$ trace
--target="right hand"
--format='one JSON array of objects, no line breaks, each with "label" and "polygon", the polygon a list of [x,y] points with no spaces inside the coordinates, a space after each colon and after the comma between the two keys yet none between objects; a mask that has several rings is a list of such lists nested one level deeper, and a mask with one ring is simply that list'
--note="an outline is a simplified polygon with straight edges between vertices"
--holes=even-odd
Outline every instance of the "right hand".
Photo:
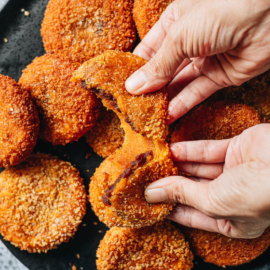
[{"label": "right hand", "polygon": [[171,150],[177,165],[181,171],[194,175],[196,179],[179,176],[173,176],[159,180],[149,185],[145,192],[146,199],[149,203],[168,202],[175,202],[180,204],[168,218],[183,225],[200,229],[219,233],[229,237],[238,238],[254,238],[259,237],[270,224],[270,136],[270,124],[261,124],[246,130],[240,135],[228,140],[200,141],[180,142],[171,145]]},{"label": "right hand", "polygon": [[133,74],[126,82],[126,88],[132,94],[138,95],[160,89],[169,82],[168,90],[171,100],[169,108],[170,124],[219,89],[233,85],[240,85],[246,81],[262,73],[270,68],[270,0],[175,0],[166,10],[158,21],[134,51],[135,54],[149,60],[147,64]]}]

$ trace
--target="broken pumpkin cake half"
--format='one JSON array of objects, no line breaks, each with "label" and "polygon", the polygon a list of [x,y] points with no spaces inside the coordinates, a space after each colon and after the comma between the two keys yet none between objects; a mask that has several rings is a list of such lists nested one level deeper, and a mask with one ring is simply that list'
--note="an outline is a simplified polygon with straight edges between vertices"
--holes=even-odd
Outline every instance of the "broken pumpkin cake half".
[{"label": "broken pumpkin cake half", "polygon": [[94,211],[101,221],[110,227],[116,226],[120,227],[139,228],[152,225],[164,219],[170,212],[174,205],[166,203],[148,204],[145,199],[144,191],[147,186],[154,181],[168,176],[177,174],[177,169],[174,165],[166,138],[168,134],[168,126],[166,125],[168,104],[167,95],[165,89],[152,93],[136,96],[129,94],[125,87],[125,82],[128,77],[145,64],[145,60],[132,54],[114,51],[108,51],[84,63],[75,73],[72,80],[81,82],[84,87],[94,92],[102,101],[104,106],[116,113],[121,121],[121,125],[125,132],[124,142],[121,148],[104,160],[93,176],[90,186],[90,202]]}]

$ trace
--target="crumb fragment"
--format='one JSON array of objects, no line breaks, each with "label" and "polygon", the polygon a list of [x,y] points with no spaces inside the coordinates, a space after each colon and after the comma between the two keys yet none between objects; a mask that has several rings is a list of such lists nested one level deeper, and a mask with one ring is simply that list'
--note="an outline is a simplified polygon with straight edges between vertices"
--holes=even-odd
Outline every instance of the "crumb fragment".
[{"label": "crumb fragment", "polygon": [[28,11],[24,11],[24,15],[26,16],[30,16],[30,12]]},{"label": "crumb fragment", "polygon": [[92,155],[91,153],[87,153],[85,157],[85,159],[89,159]]},{"label": "crumb fragment", "polygon": [[87,172],[90,172],[90,170],[87,170]]},{"label": "crumb fragment", "polygon": [[86,224],[83,224],[84,227],[86,227]]},{"label": "crumb fragment", "polygon": [[80,259],[80,254],[77,254],[77,258]]},{"label": "crumb fragment", "polygon": [[21,11],[22,12],[24,12],[26,10],[22,8]]},{"label": "crumb fragment", "polygon": [[74,264],[72,267],[72,270],[77,270],[77,268]]},{"label": "crumb fragment", "polygon": [[103,233],[103,231],[101,230],[97,231],[100,233]]},{"label": "crumb fragment", "polygon": [[99,224],[97,222],[93,222],[93,223],[95,226]]},{"label": "crumb fragment", "polygon": [[8,41],[8,39],[6,38],[4,38],[4,42],[7,43]]}]

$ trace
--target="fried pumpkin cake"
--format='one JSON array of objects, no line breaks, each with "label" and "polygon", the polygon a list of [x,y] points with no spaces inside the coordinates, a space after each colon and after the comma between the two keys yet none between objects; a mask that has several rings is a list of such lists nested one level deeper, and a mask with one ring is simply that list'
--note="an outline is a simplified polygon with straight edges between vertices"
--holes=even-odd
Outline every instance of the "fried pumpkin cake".
[{"label": "fried pumpkin cake", "polygon": [[125,88],[125,80],[147,62],[145,60],[130,53],[108,51],[103,54],[84,63],[74,74],[73,81],[81,81],[84,86],[101,98],[104,106],[114,111],[120,119],[125,135],[122,147],[104,161],[96,171],[92,179],[90,187],[90,201],[94,211],[101,221],[110,227],[117,226],[123,227],[138,228],[151,225],[165,218],[173,208],[173,204],[162,203],[154,204],[147,203],[144,196],[144,190],[152,182],[164,177],[177,174],[177,169],[174,165],[166,138],[168,134],[168,126],[166,126],[168,102],[165,89],[153,93],[137,96],[130,95]]}]

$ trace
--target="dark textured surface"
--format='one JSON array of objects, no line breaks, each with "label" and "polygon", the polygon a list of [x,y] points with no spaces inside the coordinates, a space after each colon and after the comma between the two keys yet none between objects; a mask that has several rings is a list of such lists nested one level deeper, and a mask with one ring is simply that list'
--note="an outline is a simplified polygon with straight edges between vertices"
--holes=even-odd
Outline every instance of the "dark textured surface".
[{"label": "dark textured surface", "polygon": [[[40,34],[40,26],[43,18],[43,14],[48,0],[10,0],[0,14],[0,73],[11,76],[18,81],[22,70],[28,64],[37,56],[44,54],[44,51]],[[57,250],[50,251],[46,254],[31,254],[21,251],[10,244],[4,241],[5,244],[13,254],[31,270],[67,270],[71,269],[71,265],[75,265],[78,270],[95,270],[95,256],[97,247],[105,232],[106,228],[98,219],[91,210],[88,203],[87,214],[83,221],[86,226],[80,225],[79,229],[74,238],[67,243],[61,244]],[[39,141],[35,151],[53,154],[64,160],[69,161],[79,169],[84,179],[87,191],[91,176],[102,161],[92,150],[86,143],[84,139],[79,140],[81,141],[65,146],[59,146],[55,147],[50,144]],[[266,270],[270,269],[270,249],[267,252],[249,264],[238,267],[229,267],[225,269],[246,270]],[[203,263],[200,259],[195,259],[194,270],[210,270],[223,269],[212,265]],[[30,16],[25,16],[21,9],[24,9],[30,12]],[[88,153],[92,154],[89,160],[85,158]],[[4,43],[4,38],[8,38],[8,43]],[[78,253],[81,259],[76,258]],[[98,221],[98,225],[93,224]]]}]

